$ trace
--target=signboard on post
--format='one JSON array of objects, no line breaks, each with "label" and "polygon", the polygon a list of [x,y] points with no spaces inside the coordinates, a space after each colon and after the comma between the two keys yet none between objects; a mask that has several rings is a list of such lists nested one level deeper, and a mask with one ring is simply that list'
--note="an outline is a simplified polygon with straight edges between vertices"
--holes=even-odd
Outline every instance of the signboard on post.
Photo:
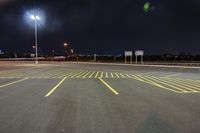
[{"label": "signboard on post", "polygon": [[136,50],[135,53],[136,56],[143,56],[144,55],[144,51],[142,50]]},{"label": "signboard on post", "polygon": [[125,51],[125,56],[132,56],[133,52],[131,51]]},{"label": "signboard on post", "polygon": [[136,57],[141,56],[141,64],[143,64],[143,60],[144,52],[143,50],[137,50],[135,51],[136,61],[136,65],[138,61],[137,62],[138,58]]},{"label": "signboard on post", "polygon": [[125,65],[127,62],[127,56],[130,56],[130,62],[132,65],[132,60],[133,52],[131,51],[125,51]]}]

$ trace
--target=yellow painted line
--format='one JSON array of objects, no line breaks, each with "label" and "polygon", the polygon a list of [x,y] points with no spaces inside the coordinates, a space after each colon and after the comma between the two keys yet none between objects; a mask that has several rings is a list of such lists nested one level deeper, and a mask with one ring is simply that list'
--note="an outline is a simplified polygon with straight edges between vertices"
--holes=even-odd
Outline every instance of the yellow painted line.
[{"label": "yellow painted line", "polygon": [[77,73],[76,73],[69,77],[72,78],[73,78],[82,73],[86,71],[81,71]]},{"label": "yellow painted line", "polygon": [[115,74],[118,79],[119,77],[119,76],[116,72]]},{"label": "yellow painted line", "polygon": [[1,88],[11,85],[24,81],[30,78],[25,78],[20,80],[19,80],[5,84],[0,86],[0,88]]},{"label": "yellow painted line", "polygon": [[174,80],[179,80],[177,81],[183,82],[187,84],[190,84],[197,87],[200,87],[200,83],[186,80],[180,80],[175,78]]},{"label": "yellow painted line", "polygon": [[176,74],[170,75],[162,77],[163,78],[167,78],[174,77],[184,74],[182,73],[178,73]]},{"label": "yellow painted line", "polygon": [[74,73],[74,71],[72,72],[66,73],[58,77],[59,78],[63,78],[61,77],[69,75],[73,73]]},{"label": "yellow painted line", "polygon": [[95,76],[96,79],[99,73],[98,71]]},{"label": "yellow painted line", "polygon": [[67,77],[64,77],[54,88],[45,95],[45,97],[49,97],[61,84],[65,81]]},{"label": "yellow painted line", "polygon": [[112,78],[114,78],[113,73],[110,73]]},{"label": "yellow painted line", "polygon": [[103,78],[103,73],[105,72],[101,72],[101,74],[100,78]]},{"label": "yellow painted line", "polygon": [[200,86],[200,81],[198,80],[185,79],[175,78],[173,79],[181,80],[185,82],[190,82],[196,84]]},{"label": "yellow painted line", "polygon": [[80,78],[81,77],[87,73],[89,72],[87,71],[84,72],[76,76],[76,78]]},{"label": "yellow painted line", "polygon": [[108,73],[106,71],[106,78],[108,78]]},{"label": "yellow painted line", "polygon": [[132,77],[128,74],[124,74],[129,78],[131,78],[137,80],[136,78]]},{"label": "yellow painted line", "polygon": [[79,75],[76,76],[76,78],[79,78],[88,72],[89,71],[84,71],[84,72],[79,74]]},{"label": "yellow painted line", "polygon": [[87,73],[82,77],[85,78],[92,72],[90,71],[88,71],[88,73]]},{"label": "yellow painted line", "polygon": [[[150,79],[154,81],[155,82],[157,82],[165,85],[173,88],[180,91],[185,92],[189,92],[185,90],[177,87],[168,83],[165,82],[158,79],[154,79],[153,77],[147,77]],[[146,77],[146,76],[145,75],[145,77]]]},{"label": "yellow painted line", "polygon": [[91,75],[88,77],[90,78],[94,75],[95,71],[93,71]]},{"label": "yellow painted line", "polygon": [[124,75],[120,73],[120,75],[123,79],[124,78],[126,77]]},{"label": "yellow painted line", "polygon": [[116,95],[119,95],[119,93],[107,83],[101,78],[98,79],[103,83],[103,84],[109,88],[111,92],[112,92]]},{"label": "yellow painted line", "polygon": [[174,82],[187,87],[192,88],[196,90],[200,90],[200,85],[196,85],[192,83],[185,81],[181,81],[174,79],[166,79],[166,78],[163,80],[169,80],[170,82]]},{"label": "yellow painted line", "polygon": [[81,71],[75,71],[77,72],[73,72],[65,76],[67,78],[76,74],[80,72]]},{"label": "yellow painted line", "polygon": [[181,87],[178,89],[182,88],[180,89],[185,89],[187,91],[198,92],[196,90],[186,87],[175,82],[172,82],[165,79],[166,80],[164,80],[160,78],[152,77],[151,75],[151,78],[164,82],[168,84],[169,87],[169,83],[170,84],[174,86]]},{"label": "yellow painted line", "polygon": [[[178,93],[184,93],[181,91],[177,91],[173,89],[168,88],[157,83],[150,80],[146,79],[146,81],[140,78],[135,75],[131,75],[135,78],[131,78],[134,79],[135,81],[135,79],[148,84],[155,86],[159,88],[161,88],[171,91]],[[144,77],[144,79],[145,79],[145,78]]]}]

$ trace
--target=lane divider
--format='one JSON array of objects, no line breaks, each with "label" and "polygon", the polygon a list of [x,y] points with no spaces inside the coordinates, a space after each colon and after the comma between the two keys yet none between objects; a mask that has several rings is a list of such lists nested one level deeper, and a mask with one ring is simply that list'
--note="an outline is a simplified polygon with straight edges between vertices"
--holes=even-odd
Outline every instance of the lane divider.
[{"label": "lane divider", "polygon": [[104,85],[108,87],[110,91],[114,93],[115,95],[119,95],[119,93],[107,83],[101,78],[98,79],[104,84]]},{"label": "lane divider", "polygon": [[5,84],[0,86],[0,88],[1,88],[11,85],[24,81],[29,79],[30,78],[26,78],[19,80]]},{"label": "lane divider", "polygon": [[67,78],[68,77],[64,77],[54,88],[45,95],[45,97],[48,97],[61,85]]}]

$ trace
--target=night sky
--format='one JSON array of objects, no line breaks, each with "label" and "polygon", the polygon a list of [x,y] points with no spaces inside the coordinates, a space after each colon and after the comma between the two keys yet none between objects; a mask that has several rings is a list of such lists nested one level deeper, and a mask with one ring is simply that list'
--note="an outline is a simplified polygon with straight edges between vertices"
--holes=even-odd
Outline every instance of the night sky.
[{"label": "night sky", "polygon": [[[0,49],[4,51],[12,51],[16,52],[31,51],[34,44],[34,30],[32,21],[28,24],[24,16],[29,10],[36,9],[42,11],[45,15],[45,24],[41,23],[39,26],[39,51],[45,53],[49,53],[53,48],[58,53],[63,53],[63,43],[66,41],[76,52],[83,54],[91,54],[95,53],[108,54],[122,54],[124,50],[130,50],[143,49],[146,53],[151,54],[176,53],[183,51],[187,53],[196,54],[200,53],[200,0],[133,0],[0,0]],[[150,2],[151,6],[149,12],[144,12],[143,6],[146,2]]]}]

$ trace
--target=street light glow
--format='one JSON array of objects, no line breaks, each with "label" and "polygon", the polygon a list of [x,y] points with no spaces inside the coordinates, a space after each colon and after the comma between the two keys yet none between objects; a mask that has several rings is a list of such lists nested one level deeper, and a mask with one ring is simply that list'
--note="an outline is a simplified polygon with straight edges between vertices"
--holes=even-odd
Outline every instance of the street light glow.
[{"label": "street light glow", "polygon": [[33,20],[40,20],[40,18],[41,17],[32,15],[29,17]]},{"label": "street light glow", "polygon": [[34,21],[32,20],[37,20],[38,22],[38,27],[40,30],[41,26],[45,26],[45,15],[43,11],[39,9],[33,9],[31,10],[27,10],[24,15],[24,22],[31,27],[34,28],[34,23],[33,25]]}]

